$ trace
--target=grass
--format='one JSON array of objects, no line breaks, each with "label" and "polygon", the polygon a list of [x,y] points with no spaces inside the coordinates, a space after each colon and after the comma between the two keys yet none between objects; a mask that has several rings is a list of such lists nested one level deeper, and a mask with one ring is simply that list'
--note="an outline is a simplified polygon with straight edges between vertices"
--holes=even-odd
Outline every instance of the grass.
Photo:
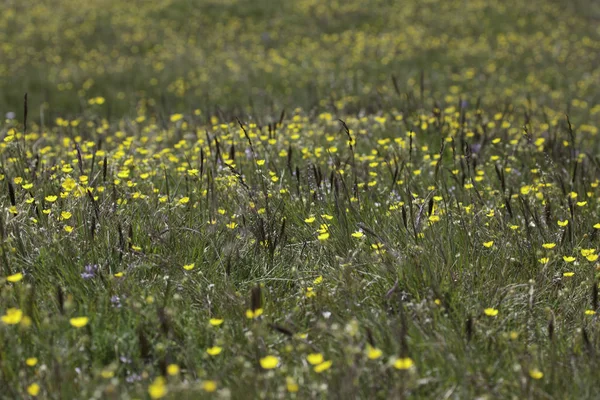
[{"label": "grass", "polygon": [[53,2],[10,2],[0,17],[0,108],[16,113],[0,123],[0,317],[0,385],[6,398],[528,398],[532,399],[597,398],[598,308],[600,163],[597,140],[600,119],[597,8],[593,2],[427,2],[325,2],[209,1],[117,2],[110,0],[83,5],[69,0],[57,7]]}]

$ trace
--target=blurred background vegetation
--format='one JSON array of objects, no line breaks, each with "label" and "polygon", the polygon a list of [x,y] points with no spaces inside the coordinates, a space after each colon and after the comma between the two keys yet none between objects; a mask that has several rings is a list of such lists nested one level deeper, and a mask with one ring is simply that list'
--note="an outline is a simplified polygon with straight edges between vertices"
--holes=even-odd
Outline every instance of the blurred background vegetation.
[{"label": "blurred background vegetation", "polygon": [[474,1],[312,0],[288,1],[256,0],[167,0],[153,1],[5,0],[0,17],[0,113],[20,110],[24,91],[29,93],[31,104],[53,114],[68,117],[87,107],[89,99],[99,95],[107,99],[100,112],[109,118],[134,114],[141,101],[165,113],[202,109],[212,113],[218,110],[235,114],[278,115],[282,108],[296,107],[351,111],[379,109],[399,100],[395,92],[447,103],[480,96],[486,104],[520,103],[529,101],[557,108],[575,107],[577,113],[597,103],[600,95],[599,2],[589,1],[510,0],[501,2]]}]

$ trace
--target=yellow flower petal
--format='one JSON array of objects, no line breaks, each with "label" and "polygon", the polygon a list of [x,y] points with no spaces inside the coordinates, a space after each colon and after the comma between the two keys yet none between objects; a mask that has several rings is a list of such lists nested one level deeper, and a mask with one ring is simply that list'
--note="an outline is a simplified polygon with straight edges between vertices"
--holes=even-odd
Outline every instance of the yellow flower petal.
[{"label": "yellow flower petal", "polygon": [[29,395],[35,397],[39,394],[40,390],[40,386],[36,383],[33,383],[27,387],[27,391]]},{"label": "yellow flower petal", "polygon": [[23,313],[21,310],[14,308],[8,308],[5,315],[1,317],[2,322],[9,325],[13,325],[17,324],[21,321],[23,317]]},{"label": "yellow flower petal", "polygon": [[35,366],[38,362],[38,359],[35,357],[29,357],[31,358],[27,358],[25,362],[26,362],[26,365],[31,367]]},{"label": "yellow flower petal", "polygon": [[271,355],[267,355],[269,356],[264,357],[259,360],[260,364],[263,369],[273,369],[277,367],[279,363],[279,359],[276,357]]},{"label": "yellow flower petal", "polygon": [[111,379],[113,376],[114,378],[114,371],[106,369],[101,371],[101,376],[105,379]]},{"label": "yellow flower petal", "polygon": [[151,399],[159,399],[165,396],[167,396],[166,395],[168,391],[165,378],[161,377],[157,377],[154,381],[148,388],[148,394],[150,395]]},{"label": "yellow flower petal", "polygon": [[261,308],[257,308],[259,309],[253,310],[250,309],[246,310],[246,317],[249,319],[253,319],[257,318],[263,314],[263,309]]},{"label": "yellow flower petal", "polygon": [[180,367],[176,364],[169,364],[167,367],[167,374],[173,376],[177,375],[180,371]]},{"label": "yellow flower petal", "polygon": [[181,114],[177,113],[170,116],[170,121],[172,122],[176,122],[182,119],[183,119],[183,114]]},{"label": "yellow flower petal", "polygon": [[484,310],[484,314],[487,316],[493,317],[497,315],[499,311],[497,309],[491,308],[487,308]]},{"label": "yellow flower petal", "polygon": [[327,240],[330,236],[331,235],[327,232],[325,232],[318,235],[318,240],[323,241]]},{"label": "yellow flower petal", "polygon": [[535,368],[531,370],[530,369],[529,374],[532,379],[538,380],[542,378],[543,378],[544,374],[539,369]]},{"label": "yellow flower petal", "polygon": [[211,356],[215,356],[221,353],[222,351],[222,347],[216,346],[214,346],[209,348],[205,351]]},{"label": "yellow flower petal", "polygon": [[319,373],[323,372],[327,370],[331,367],[332,363],[332,361],[330,360],[319,364],[314,367],[314,371],[317,373]]},{"label": "yellow flower petal", "polygon": [[324,358],[322,354],[320,353],[310,353],[312,354],[308,354],[306,358],[308,362],[312,365],[316,365],[321,364],[324,360]]},{"label": "yellow flower petal", "polygon": [[377,359],[381,357],[383,353],[382,350],[379,349],[371,346],[372,345],[368,345],[367,348],[367,357],[372,360],[373,360]]},{"label": "yellow flower petal", "polygon": [[287,378],[286,376],[286,385],[287,391],[291,393],[295,393],[299,391],[299,386],[293,378],[288,376]]},{"label": "yellow flower petal", "polygon": [[206,392],[212,392],[216,391],[217,387],[217,383],[215,381],[211,380],[207,380],[202,383],[202,389]]},{"label": "yellow flower petal", "polygon": [[72,326],[79,329],[87,325],[89,321],[89,318],[84,316],[85,317],[79,317],[71,318],[70,321],[71,326]]},{"label": "yellow flower petal", "polygon": [[15,283],[21,281],[23,278],[23,274],[21,273],[17,273],[7,277],[6,279],[8,282]]},{"label": "yellow flower petal", "polygon": [[403,370],[407,370],[411,368],[414,364],[413,360],[411,358],[405,357],[407,358],[400,358],[395,361],[393,365],[395,369]]}]

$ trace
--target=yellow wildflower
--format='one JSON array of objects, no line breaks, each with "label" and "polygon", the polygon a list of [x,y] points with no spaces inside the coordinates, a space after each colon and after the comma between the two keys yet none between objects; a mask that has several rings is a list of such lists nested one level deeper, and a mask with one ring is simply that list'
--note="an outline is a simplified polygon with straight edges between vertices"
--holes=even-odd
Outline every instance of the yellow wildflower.
[{"label": "yellow wildflower", "polygon": [[484,314],[487,316],[493,317],[497,315],[499,311],[497,309],[493,308],[487,308],[484,310]]},{"label": "yellow wildflower", "polygon": [[329,369],[332,365],[332,361],[331,360],[320,363],[313,368],[316,373],[320,373],[325,371]]},{"label": "yellow wildflower", "polygon": [[529,371],[529,376],[533,379],[538,380],[542,378],[543,378],[544,374],[539,369],[535,368]]},{"label": "yellow wildflower", "polygon": [[33,383],[27,387],[27,392],[30,396],[35,397],[39,394],[40,390],[40,388],[39,384],[35,383]]},{"label": "yellow wildflower", "polygon": [[217,388],[217,384],[215,381],[211,380],[205,380],[202,384],[202,389],[206,392],[215,392]]},{"label": "yellow wildflower", "polygon": [[21,281],[23,278],[23,274],[19,272],[19,273],[14,274],[7,277],[6,278],[7,281],[13,283],[15,283]]},{"label": "yellow wildflower", "polygon": [[23,317],[23,313],[21,310],[14,308],[8,308],[5,315],[1,317],[2,322],[9,325],[13,325],[17,324],[21,321]]},{"label": "yellow wildflower", "polygon": [[324,360],[324,358],[322,354],[320,353],[310,353],[312,354],[308,354],[306,358],[308,362],[312,365],[316,365],[321,364]]},{"label": "yellow wildflower", "polygon": [[72,326],[79,329],[87,325],[89,321],[89,318],[84,316],[82,317],[77,317],[71,318],[69,322],[70,322],[71,326]]},{"label": "yellow wildflower", "polygon": [[209,348],[205,351],[211,356],[215,356],[221,353],[222,351],[222,347],[216,346],[214,346]]},{"label": "yellow wildflower", "polygon": [[373,360],[377,359],[381,357],[383,353],[382,350],[379,349],[374,347],[369,344],[367,346],[367,357],[372,360]]},{"label": "yellow wildflower", "polygon": [[279,364],[279,359],[276,357],[271,355],[267,355],[267,356],[260,359],[260,364],[263,369],[272,369],[276,368]]},{"label": "yellow wildflower", "polygon": [[165,378],[163,377],[157,377],[154,381],[148,388],[148,393],[152,399],[158,399],[162,398],[166,395],[168,391]]},{"label": "yellow wildflower", "polygon": [[404,357],[406,358],[400,358],[395,361],[393,365],[395,369],[403,370],[407,370],[411,368],[414,364],[413,360],[408,357]]}]

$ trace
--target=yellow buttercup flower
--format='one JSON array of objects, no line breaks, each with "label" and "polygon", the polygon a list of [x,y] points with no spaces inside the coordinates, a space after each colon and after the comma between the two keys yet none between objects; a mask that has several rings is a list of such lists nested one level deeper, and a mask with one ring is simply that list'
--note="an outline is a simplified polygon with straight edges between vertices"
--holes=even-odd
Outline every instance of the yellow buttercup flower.
[{"label": "yellow buttercup flower", "polygon": [[372,360],[375,360],[381,357],[383,353],[382,350],[381,350],[370,345],[367,345],[367,357]]},{"label": "yellow buttercup flower", "polygon": [[276,357],[271,355],[267,355],[269,356],[264,357],[259,360],[262,368],[267,370],[276,368],[279,364],[279,359]]},{"label": "yellow buttercup flower", "polygon": [[408,357],[404,357],[406,358],[400,358],[395,361],[393,365],[395,369],[403,370],[407,370],[411,368],[414,364],[413,360]]},{"label": "yellow buttercup flower", "polygon": [[105,369],[101,371],[100,375],[105,379],[109,379],[113,378],[115,374],[113,370],[107,369]]},{"label": "yellow buttercup flower", "polygon": [[178,375],[180,371],[180,367],[176,364],[169,364],[167,367],[167,374],[173,376]]},{"label": "yellow buttercup flower", "polygon": [[170,121],[172,122],[176,122],[181,120],[182,118],[183,120],[183,114],[174,114],[170,116]]},{"label": "yellow buttercup flower", "polygon": [[330,236],[331,235],[327,232],[323,232],[318,235],[318,239],[319,241],[323,241],[327,240]]},{"label": "yellow buttercup flower", "polygon": [[259,309],[253,310],[250,309],[246,310],[246,317],[249,319],[254,319],[260,317],[263,313],[263,309],[261,308],[257,308]]},{"label": "yellow buttercup flower", "polygon": [[23,274],[21,273],[17,273],[6,277],[7,282],[15,283],[21,281],[23,278]]},{"label": "yellow buttercup flower", "polygon": [[484,314],[488,316],[493,317],[497,315],[499,311],[497,309],[493,308],[487,308],[484,310]]},{"label": "yellow buttercup flower", "polygon": [[312,365],[316,365],[322,363],[324,360],[324,358],[322,354],[320,353],[312,353],[308,355],[307,354],[306,360]]},{"label": "yellow buttercup flower", "polygon": [[29,357],[31,358],[27,358],[25,362],[27,366],[32,367],[36,365],[38,363],[38,359],[35,357]]},{"label": "yellow buttercup flower", "polygon": [[287,391],[291,393],[295,393],[299,391],[299,386],[295,380],[291,377],[287,376],[289,377],[286,377],[286,387]]},{"label": "yellow buttercup flower", "polygon": [[159,399],[165,397],[168,392],[167,386],[165,378],[161,377],[157,377],[153,382],[148,388],[148,393],[152,399]]},{"label": "yellow buttercup flower", "polygon": [[329,369],[332,365],[332,361],[331,360],[320,363],[313,368],[316,373],[320,373],[325,371]]},{"label": "yellow buttercup flower", "polygon": [[39,385],[37,383],[33,383],[27,387],[27,392],[30,396],[35,397],[38,395],[41,389]]},{"label": "yellow buttercup flower", "polygon": [[20,309],[14,308],[8,308],[5,315],[1,317],[2,322],[8,325],[13,325],[17,324],[21,321],[23,317],[23,313]]},{"label": "yellow buttercup flower", "polygon": [[529,371],[529,376],[533,379],[538,380],[543,378],[544,374],[539,369],[535,368]]},{"label": "yellow buttercup flower", "polygon": [[221,353],[222,351],[222,347],[216,346],[214,346],[209,348],[205,351],[211,356],[215,356]]},{"label": "yellow buttercup flower", "polygon": [[72,318],[69,320],[71,325],[72,326],[79,329],[87,325],[89,321],[89,318],[84,316],[80,317],[76,317]]},{"label": "yellow buttercup flower", "polygon": [[207,380],[202,383],[202,389],[206,392],[215,392],[217,388],[218,387],[216,382],[212,380]]}]

